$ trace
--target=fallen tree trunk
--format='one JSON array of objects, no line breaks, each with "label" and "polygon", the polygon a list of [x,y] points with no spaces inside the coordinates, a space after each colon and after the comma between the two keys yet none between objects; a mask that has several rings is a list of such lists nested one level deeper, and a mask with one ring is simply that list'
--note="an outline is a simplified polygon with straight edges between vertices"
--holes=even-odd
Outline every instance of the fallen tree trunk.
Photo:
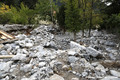
[{"label": "fallen tree trunk", "polygon": [[14,57],[16,55],[0,55],[0,59],[8,59]]}]

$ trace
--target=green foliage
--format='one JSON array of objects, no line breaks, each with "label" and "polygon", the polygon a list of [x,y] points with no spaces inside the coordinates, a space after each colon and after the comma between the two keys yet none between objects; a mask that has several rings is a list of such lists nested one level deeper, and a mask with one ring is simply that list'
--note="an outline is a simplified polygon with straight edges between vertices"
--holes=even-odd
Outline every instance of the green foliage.
[{"label": "green foliage", "polygon": [[21,4],[19,4],[23,2],[26,6],[27,4],[27,7],[30,9],[34,9],[35,7],[35,5],[38,0],[1,0],[0,2],[2,2],[10,6],[12,5],[13,6],[17,8],[21,8],[20,7]]},{"label": "green foliage", "polygon": [[65,5],[63,5],[59,7],[59,12],[57,13],[57,17],[58,23],[61,29],[63,29],[65,32]]},{"label": "green foliage", "polygon": [[10,19],[12,18],[12,14],[10,12],[6,12],[8,13],[0,14],[0,24],[5,24],[9,23]]},{"label": "green foliage", "polygon": [[15,7],[11,6],[11,11],[13,15],[13,18],[11,19],[11,23],[20,24],[27,24],[28,22],[28,18],[27,13],[29,9],[27,9],[29,8],[23,5],[25,4],[21,3],[21,9],[20,7],[19,12]]},{"label": "green foliage", "polygon": [[57,11],[57,7],[53,1],[54,0],[38,0],[38,1],[35,8],[36,14],[39,14],[40,15],[42,20],[46,20],[46,17],[49,16],[50,16],[52,20],[53,12],[53,11]]},{"label": "green foliage", "polygon": [[1,5],[0,8],[0,22],[1,24],[5,24],[9,22],[11,18],[12,15],[10,11],[11,10],[8,5],[6,5],[2,3],[0,5]]},{"label": "green foliage", "polygon": [[105,24],[108,30],[109,29],[114,29],[112,28],[116,29],[114,28],[119,28],[120,24],[120,13],[119,15],[113,14],[112,16],[105,20]]},{"label": "green foliage", "polygon": [[15,7],[11,6],[11,12],[13,16],[12,17],[10,23],[21,24],[26,24],[31,23],[31,20],[33,19],[31,19],[34,13],[33,13],[31,9],[30,9],[22,3],[21,4],[20,9],[17,10]]},{"label": "green foliage", "polygon": [[66,3],[65,8],[66,6],[65,15],[65,21],[66,27],[68,31],[76,33],[80,30],[79,21],[80,16],[79,15],[78,2],[78,0],[68,0]]}]

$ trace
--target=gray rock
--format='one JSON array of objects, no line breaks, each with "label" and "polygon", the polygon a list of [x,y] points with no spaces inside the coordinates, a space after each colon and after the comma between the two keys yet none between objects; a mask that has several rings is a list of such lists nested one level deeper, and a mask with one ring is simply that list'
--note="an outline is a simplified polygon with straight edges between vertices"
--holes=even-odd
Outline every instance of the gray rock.
[{"label": "gray rock", "polygon": [[89,74],[87,72],[83,72],[82,75],[84,77],[85,77]]},{"label": "gray rock", "polygon": [[64,80],[64,78],[56,74],[55,74],[51,76],[50,79],[51,80]]},{"label": "gray rock", "polygon": [[74,56],[76,53],[75,51],[71,50],[69,50],[68,53],[68,55]]},{"label": "gray rock", "polygon": [[73,56],[69,56],[68,58],[68,62],[73,63],[77,61],[79,59],[77,57]]},{"label": "gray rock", "polygon": [[19,69],[25,72],[28,72],[32,70],[33,65],[31,64],[27,64],[25,65]]},{"label": "gray rock", "polygon": [[101,53],[95,49],[91,47],[88,47],[86,50],[87,54],[93,56],[91,57],[96,57]]},{"label": "gray rock", "polygon": [[79,80],[79,78],[73,78],[70,80]]},{"label": "gray rock", "polygon": [[117,45],[113,42],[106,41],[108,42],[104,43],[105,45],[113,47]]},{"label": "gray rock", "polygon": [[107,76],[102,79],[100,80],[120,80],[120,78],[113,76]]},{"label": "gray rock", "polygon": [[0,63],[0,71],[8,72],[12,63],[14,62],[10,61],[6,63],[4,62]]},{"label": "gray rock", "polygon": [[63,65],[63,63],[61,62],[55,62],[53,68],[53,70],[57,73],[61,73]]},{"label": "gray rock", "polygon": [[[26,38],[28,37],[24,34],[20,34],[16,36],[15,37],[21,40],[25,39]],[[15,43],[16,43],[16,42],[15,41]]]},{"label": "gray rock", "polygon": [[111,60],[116,60],[115,56],[111,53],[110,52],[109,56]]},{"label": "gray rock", "polygon": [[110,70],[110,72],[113,76],[118,77],[120,77],[120,72],[114,70]]},{"label": "gray rock", "polygon": [[0,53],[2,55],[8,55],[8,52],[4,50],[3,49]]},{"label": "gray rock", "polygon": [[39,67],[42,67],[46,65],[46,62],[39,62]]},{"label": "gray rock", "polygon": [[29,78],[23,78],[20,80],[32,80]]},{"label": "gray rock", "polygon": [[33,47],[33,43],[27,43],[26,42],[25,47],[31,48],[29,47]]},{"label": "gray rock", "polygon": [[70,49],[75,48],[77,48],[81,50],[85,49],[87,48],[73,41],[71,41],[70,44]]},{"label": "gray rock", "polygon": [[26,54],[19,54],[15,55],[12,59],[12,60],[16,60],[25,61],[26,59]]}]

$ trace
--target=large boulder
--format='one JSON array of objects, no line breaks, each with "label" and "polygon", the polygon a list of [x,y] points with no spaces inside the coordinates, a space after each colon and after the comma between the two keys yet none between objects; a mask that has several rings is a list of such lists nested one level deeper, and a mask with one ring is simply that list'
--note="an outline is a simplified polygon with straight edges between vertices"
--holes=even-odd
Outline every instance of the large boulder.
[{"label": "large boulder", "polygon": [[73,41],[71,41],[70,44],[70,49],[75,48],[80,48],[78,49],[82,50],[87,48],[85,47],[84,46],[77,43]]},{"label": "large boulder", "polygon": [[88,47],[86,50],[87,54],[93,57],[96,57],[101,53],[95,49],[91,47]]}]

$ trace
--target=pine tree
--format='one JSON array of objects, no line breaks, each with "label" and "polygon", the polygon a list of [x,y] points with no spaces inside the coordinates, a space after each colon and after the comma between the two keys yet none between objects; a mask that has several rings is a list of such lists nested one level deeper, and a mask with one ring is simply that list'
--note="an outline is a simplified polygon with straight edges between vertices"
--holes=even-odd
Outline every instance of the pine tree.
[{"label": "pine tree", "polygon": [[57,17],[58,23],[60,27],[64,32],[64,34],[66,30],[65,25],[65,5],[61,5],[59,8],[59,12],[57,13]]},{"label": "pine tree", "polygon": [[65,15],[65,22],[67,30],[74,33],[74,42],[76,39],[76,33],[80,30],[79,21],[80,16],[79,15],[78,2],[78,0],[67,0],[66,3],[65,8],[66,6]]}]

